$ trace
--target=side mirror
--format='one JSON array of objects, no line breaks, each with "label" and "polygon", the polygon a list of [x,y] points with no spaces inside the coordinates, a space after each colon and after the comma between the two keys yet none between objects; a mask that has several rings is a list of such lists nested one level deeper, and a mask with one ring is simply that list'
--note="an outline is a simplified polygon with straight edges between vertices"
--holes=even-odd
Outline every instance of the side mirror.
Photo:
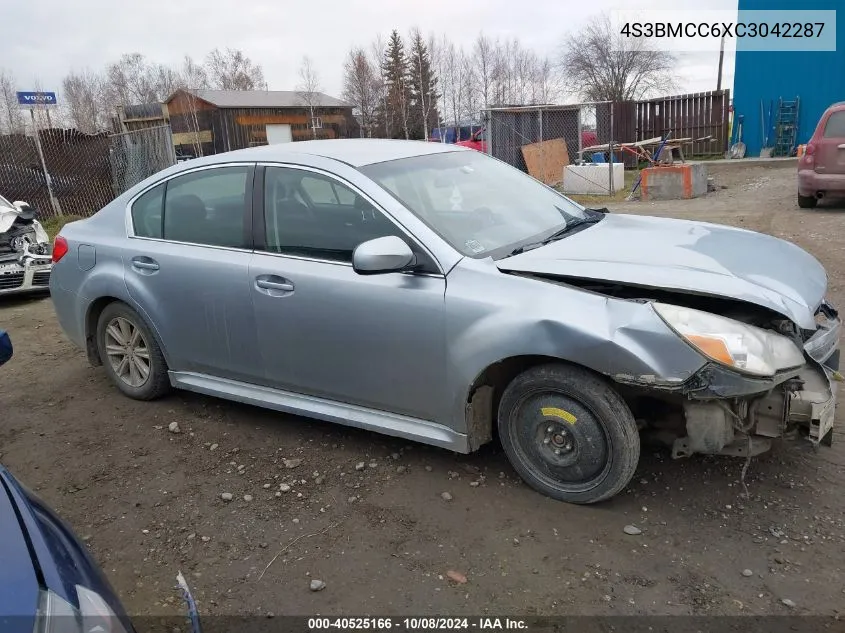
[{"label": "side mirror", "polygon": [[415,262],[415,256],[406,242],[397,236],[386,236],[364,242],[358,245],[352,253],[352,265],[356,273],[364,275],[380,274],[401,271]]}]

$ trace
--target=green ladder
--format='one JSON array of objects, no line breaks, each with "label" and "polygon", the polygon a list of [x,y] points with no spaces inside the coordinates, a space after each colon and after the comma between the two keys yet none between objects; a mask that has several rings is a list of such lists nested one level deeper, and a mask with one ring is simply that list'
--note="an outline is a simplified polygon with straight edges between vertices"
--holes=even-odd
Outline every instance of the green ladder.
[{"label": "green ladder", "polygon": [[785,101],[782,97],[779,98],[777,111],[775,122],[775,140],[773,156],[791,156],[795,151],[797,142],[800,98],[796,96],[795,100],[789,101]]}]

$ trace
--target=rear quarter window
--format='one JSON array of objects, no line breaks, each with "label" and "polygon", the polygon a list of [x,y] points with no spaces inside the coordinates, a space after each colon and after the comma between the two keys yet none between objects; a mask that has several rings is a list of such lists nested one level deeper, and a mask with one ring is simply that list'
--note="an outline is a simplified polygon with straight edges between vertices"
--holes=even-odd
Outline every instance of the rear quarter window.
[{"label": "rear quarter window", "polygon": [[162,213],[164,197],[164,185],[159,185],[141,195],[132,205],[131,211],[134,233],[137,237],[162,238]]},{"label": "rear quarter window", "polygon": [[832,112],[826,123],[823,136],[826,138],[845,138],[845,109]]}]

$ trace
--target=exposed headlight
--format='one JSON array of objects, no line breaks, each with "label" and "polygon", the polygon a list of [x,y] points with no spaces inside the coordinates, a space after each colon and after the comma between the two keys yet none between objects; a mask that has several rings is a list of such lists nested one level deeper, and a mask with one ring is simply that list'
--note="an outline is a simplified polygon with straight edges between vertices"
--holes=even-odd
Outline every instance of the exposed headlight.
[{"label": "exposed headlight", "polygon": [[691,345],[704,355],[714,361],[741,372],[762,376],[773,376],[777,371],[802,366],[805,362],[803,351],[788,338],[770,331],[709,313],[679,306],[657,303],[652,303],[654,308],[667,324]]},{"label": "exposed headlight", "polygon": [[80,608],[78,609],[51,590],[42,591],[39,604],[34,633],[126,633],[126,629],[120,620],[100,595],[78,584],[76,587]]}]

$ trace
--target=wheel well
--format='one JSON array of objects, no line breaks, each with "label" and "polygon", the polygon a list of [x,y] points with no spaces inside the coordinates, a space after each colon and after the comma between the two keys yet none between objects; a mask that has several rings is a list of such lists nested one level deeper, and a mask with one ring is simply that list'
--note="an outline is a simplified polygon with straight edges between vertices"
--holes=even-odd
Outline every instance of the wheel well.
[{"label": "wheel well", "polygon": [[86,350],[89,362],[94,366],[98,366],[102,365],[99,353],[97,339],[97,327],[100,316],[105,308],[112,303],[121,301],[117,298],[108,296],[96,299],[89,308],[86,316],[85,325],[85,330]]},{"label": "wheel well", "polygon": [[563,359],[541,355],[522,355],[501,360],[489,366],[479,374],[468,391],[466,418],[469,448],[475,450],[482,445],[493,440],[497,433],[496,419],[502,394],[513,379],[524,371],[532,367],[549,363],[567,363]]}]

